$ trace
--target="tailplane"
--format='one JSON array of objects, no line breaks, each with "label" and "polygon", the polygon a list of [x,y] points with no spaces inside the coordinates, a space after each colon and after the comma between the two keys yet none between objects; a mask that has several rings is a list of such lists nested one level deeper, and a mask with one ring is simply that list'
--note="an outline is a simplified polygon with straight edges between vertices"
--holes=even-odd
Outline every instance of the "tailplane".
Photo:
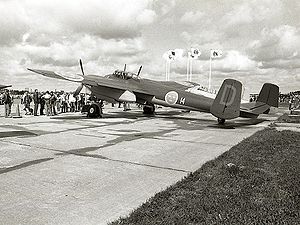
[{"label": "tailplane", "polygon": [[257,102],[260,102],[265,103],[270,106],[277,107],[278,107],[279,89],[279,88],[277,85],[269,83],[265,83],[262,88],[257,99]]},{"label": "tailplane", "polygon": [[242,86],[241,82],[238,81],[233,79],[225,79],[219,91],[218,92],[216,97],[210,109],[210,112],[215,116],[220,119],[230,119],[237,118],[240,114],[240,106],[241,100]]},{"label": "tailplane", "polygon": [[258,115],[263,114],[267,114],[270,112],[270,108],[271,106],[276,107],[278,107],[279,89],[277,85],[269,83],[265,83],[262,88],[259,94],[256,102],[244,103],[241,107],[241,116],[243,117],[252,118],[256,118]]}]

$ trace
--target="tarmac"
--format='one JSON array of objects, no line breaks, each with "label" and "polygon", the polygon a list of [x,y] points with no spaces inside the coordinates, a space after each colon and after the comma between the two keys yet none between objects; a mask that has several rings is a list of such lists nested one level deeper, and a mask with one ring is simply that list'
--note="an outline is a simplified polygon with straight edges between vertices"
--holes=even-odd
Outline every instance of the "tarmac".
[{"label": "tarmac", "polygon": [[[24,116],[20,118],[8,118],[0,117],[0,184],[1,188],[0,197],[0,224],[81,224],[105,224],[129,213],[155,194],[180,180],[190,173],[198,169],[206,162],[220,155],[247,137],[267,126],[278,117],[278,113],[274,115],[265,115],[257,120],[239,119],[228,121],[222,126],[217,124],[216,119],[210,114],[195,112],[183,112],[179,110],[164,108],[158,109],[155,116],[145,116],[140,109],[135,108],[125,112],[116,107],[106,106],[104,110],[104,118],[90,119],[80,113],[65,113],[54,117],[40,116]],[[4,116],[1,105],[0,115]]]}]

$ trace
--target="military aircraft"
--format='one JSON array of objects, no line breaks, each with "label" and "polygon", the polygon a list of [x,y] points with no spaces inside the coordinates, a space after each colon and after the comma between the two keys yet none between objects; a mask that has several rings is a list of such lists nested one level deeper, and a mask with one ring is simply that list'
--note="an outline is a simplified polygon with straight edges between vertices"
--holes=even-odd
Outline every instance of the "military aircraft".
[{"label": "military aircraft", "polygon": [[1,85],[0,83],[0,89],[2,89],[7,88],[13,86],[11,85]]},{"label": "military aircraft", "polygon": [[[81,59],[80,64],[82,75],[77,75],[77,77],[71,77],[54,72],[45,70],[31,69],[27,69],[33,72],[49,77],[61,79],[70,81],[80,83],[79,87],[75,91],[74,95],[78,95],[84,86],[91,90],[92,93],[99,99],[111,102],[135,102],[143,105],[143,110],[144,114],[154,114],[155,110],[155,104],[170,107],[195,111],[206,112],[210,113],[217,117],[219,124],[224,124],[225,120],[239,117],[256,118],[263,113],[268,113],[271,106],[278,107],[279,86],[273,84],[265,83],[262,88],[256,102],[246,103],[241,103],[242,83],[233,79],[225,79],[216,96],[206,92],[199,92],[199,85],[190,82],[182,84],[174,81],[156,81],[148,79],[144,79],[140,77],[142,66],[139,68],[138,73],[126,72],[126,63],[123,70],[117,70],[111,74],[103,76],[93,75],[85,75]],[[89,105],[88,114],[89,117],[101,117],[102,109],[97,103]]]}]

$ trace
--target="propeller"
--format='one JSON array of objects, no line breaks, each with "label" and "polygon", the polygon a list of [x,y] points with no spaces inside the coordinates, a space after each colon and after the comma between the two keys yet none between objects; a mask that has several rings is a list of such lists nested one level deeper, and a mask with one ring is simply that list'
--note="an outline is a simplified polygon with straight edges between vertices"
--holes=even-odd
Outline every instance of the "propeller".
[{"label": "propeller", "polygon": [[125,73],[126,69],[126,63],[124,66],[124,70],[123,70]]},{"label": "propeller", "polygon": [[139,76],[142,69],[142,67],[141,65],[138,71],[137,76]]},{"label": "propeller", "polygon": [[[80,93],[83,87],[83,83],[81,83],[76,90],[73,95],[75,97]],[[80,58],[79,62],[81,70],[83,77],[85,75],[84,72],[82,61]]]},{"label": "propeller", "polygon": [[[83,66],[81,58],[79,61],[81,70],[82,71],[82,75],[86,75],[84,73]],[[125,65],[126,67],[126,64]]]}]

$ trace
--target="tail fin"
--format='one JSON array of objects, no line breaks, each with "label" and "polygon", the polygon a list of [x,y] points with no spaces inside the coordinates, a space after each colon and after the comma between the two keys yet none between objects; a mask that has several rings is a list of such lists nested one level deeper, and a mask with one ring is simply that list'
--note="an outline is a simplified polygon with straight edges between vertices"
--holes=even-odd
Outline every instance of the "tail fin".
[{"label": "tail fin", "polygon": [[268,114],[271,106],[276,107],[278,107],[279,90],[279,86],[269,83],[265,83],[262,88],[259,94],[256,102],[244,103],[241,108],[241,116],[244,117],[256,117],[261,114]]},{"label": "tail fin", "polygon": [[210,109],[210,112],[215,116],[222,119],[232,119],[238,117],[240,114],[240,108],[241,98],[242,86],[241,82],[238,81],[233,79],[225,79],[219,91],[218,92],[216,97]]},{"label": "tail fin", "polygon": [[260,102],[265,103],[270,106],[277,107],[278,107],[279,89],[279,88],[277,85],[269,83],[265,83],[262,88],[257,99],[257,102]]}]

